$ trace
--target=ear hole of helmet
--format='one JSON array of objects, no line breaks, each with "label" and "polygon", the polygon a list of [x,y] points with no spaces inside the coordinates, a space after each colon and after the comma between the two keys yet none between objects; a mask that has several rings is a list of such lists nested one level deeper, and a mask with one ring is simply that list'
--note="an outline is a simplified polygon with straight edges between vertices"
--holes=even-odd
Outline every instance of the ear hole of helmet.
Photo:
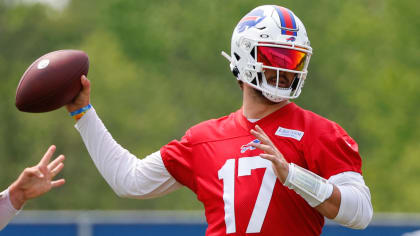
[{"label": "ear hole of helmet", "polygon": [[241,60],[240,59],[240,56],[236,53],[234,53],[234,55],[237,61]]},{"label": "ear hole of helmet", "polygon": [[238,77],[239,73],[239,69],[236,67],[234,67],[232,71],[232,72],[235,77]]}]

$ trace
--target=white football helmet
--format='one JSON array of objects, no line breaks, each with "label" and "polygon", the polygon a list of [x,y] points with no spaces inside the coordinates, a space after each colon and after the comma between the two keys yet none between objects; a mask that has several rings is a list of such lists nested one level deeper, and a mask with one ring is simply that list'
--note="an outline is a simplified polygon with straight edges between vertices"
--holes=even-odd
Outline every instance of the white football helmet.
[{"label": "white football helmet", "polygon": [[[230,67],[237,79],[261,91],[266,98],[273,102],[279,102],[284,100],[296,98],[299,96],[307,74],[307,70],[312,52],[304,25],[296,15],[288,9],[280,6],[270,5],[264,5],[254,9],[241,19],[234,30],[232,37],[230,56],[223,52],[222,53],[230,62]],[[280,71],[295,73],[294,79],[289,88],[279,87],[279,77]],[[264,71],[269,69],[277,71],[277,83],[269,83],[265,76]]]}]

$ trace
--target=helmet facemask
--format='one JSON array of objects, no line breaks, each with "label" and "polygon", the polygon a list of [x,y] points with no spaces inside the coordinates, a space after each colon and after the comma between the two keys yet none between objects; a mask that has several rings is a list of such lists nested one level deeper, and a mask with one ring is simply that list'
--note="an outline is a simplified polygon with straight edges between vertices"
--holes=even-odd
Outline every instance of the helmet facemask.
[{"label": "helmet facemask", "polygon": [[[262,63],[262,71],[260,77],[262,77],[261,90],[263,95],[272,102],[280,102],[287,99],[297,98],[301,91],[307,73],[306,69],[309,61],[310,54],[308,54],[307,50],[291,47],[287,45],[280,45],[268,43],[261,43],[261,42],[256,45],[257,50],[253,50],[256,52],[257,63]],[[271,70],[275,71],[276,77],[274,83],[267,78],[266,79],[266,70]],[[288,77],[285,73],[292,73],[293,78],[288,86],[284,86],[280,81]]]},{"label": "helmet facemask", "polygon": [[[297,98],[300,94],[305,79],[307,74],[307,68],[310,58],[310,53],[307,49],[300,48],[294,45],[290,45],[276,44],[272,42],[254,42],[251,40],[243,38],[241,44],[248,45],[252,48],[249,53],[248,62],[246,65],[242,65],[241,59],[236,56],[233,60],[238,62],[239,70],[244,72],[239,74],[238,79],[250,85],[256,89],[261,91],[266,98],[273,102],[280,102],[289,99]],[[294,75],[289,87],[282,86],[281,80],[285,73],[294,73]],[[266,77],[266,70],[272,70],[276,72],[276,78],[274,83]]]}]

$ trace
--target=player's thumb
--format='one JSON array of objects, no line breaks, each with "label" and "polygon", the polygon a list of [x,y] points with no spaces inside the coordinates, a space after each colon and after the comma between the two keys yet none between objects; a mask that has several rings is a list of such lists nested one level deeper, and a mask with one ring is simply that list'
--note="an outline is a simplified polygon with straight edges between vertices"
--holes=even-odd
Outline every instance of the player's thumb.
[{"label": "player's thumb", "polygon": [[82,90],[90,90],[90,82],[86,76],[84,75],[83,74],[81,80],[82,86]]},{"label": "player's thumb", "polygon": [[89,99],[90,95],[90,82],[85,75],[82,75],[81,81],[82,85],[82,88],[81,95],[86,98]]}]

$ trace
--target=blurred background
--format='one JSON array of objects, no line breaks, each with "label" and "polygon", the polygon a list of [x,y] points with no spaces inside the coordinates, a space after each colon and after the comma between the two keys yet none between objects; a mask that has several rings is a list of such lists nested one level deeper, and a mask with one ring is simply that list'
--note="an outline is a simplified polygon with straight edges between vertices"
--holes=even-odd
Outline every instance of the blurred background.
[{"label": "blurred background", "polygon": [[241,107],[241,92],[229,69],[228,62],[219,54],[222,50],[229,52],[232,31],[241,17],[258,5],[269,4],[281,5],[292,10],[305,24],[314,53],[309,66],[309,74],[301,95],[295,102],[299,105],[337,122],[358,142],[363,161],[363,175],[370,189],[375,213],[409,213],[413,215],[420,211],[420,59],[420,2],[415,0],[329,0],[307,1],[302,0],[268,1],[243,0],[239,1],[211,0],[106,0],[0,0],[0,158],[0,190],[5,189],[25,167],[34,165],[52,143],[57,146],[56,154],[65,154],[67,158],[61,176],[66,178],[66,185],[27,204],[24,210],[78,210],[82,211],[101,210],[164,210],[201,211],[203,207],[192,192],[185,188],[158,199],[148,200],[119,199],[99,174],[89,156],[71,118],[64,108],[49,113],[33,114],[19,112],[14,105],[16,87],[24,71],[37,58],[51,51],[62,49],[83,49],[90,57],[90,70],[88,76],[92,84],[92,102],[97,112],[117,141],[140,158],[155,151],[173,139],[179,139],[189,127],[202,121],[231,113]]}]

